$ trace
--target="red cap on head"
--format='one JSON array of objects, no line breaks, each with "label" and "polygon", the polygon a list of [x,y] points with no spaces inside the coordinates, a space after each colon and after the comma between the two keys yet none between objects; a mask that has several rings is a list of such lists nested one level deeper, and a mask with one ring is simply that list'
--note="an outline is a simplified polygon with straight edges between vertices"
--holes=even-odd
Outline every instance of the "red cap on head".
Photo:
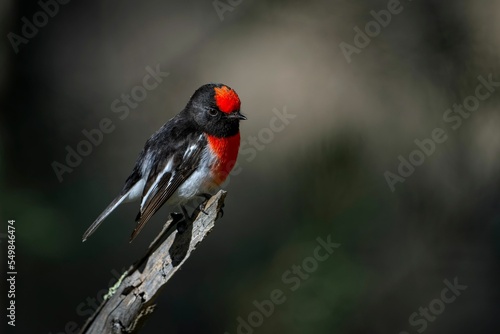
[{"label": "red cap on head", "polygon": [[217,106],[222,112],[229,113],[236,111],[240,109],[240,100],[238,96],[234,90],[226,86],[220,87],[214,87],[215,93],[215,101]]}]

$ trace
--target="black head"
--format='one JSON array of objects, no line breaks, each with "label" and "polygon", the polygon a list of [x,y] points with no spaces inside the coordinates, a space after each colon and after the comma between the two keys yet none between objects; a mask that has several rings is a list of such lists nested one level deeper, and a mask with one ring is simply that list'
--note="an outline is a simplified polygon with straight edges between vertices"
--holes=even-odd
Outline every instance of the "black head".
[{"label": "black head", "polygon": [[229,137],[239,133],[239,122],[247,118],[240,113],[240,99],[234,90],[223,84],[206,84],[197,89],[188,103],[186,110],[191,116],[199,129],[208,134],[218,137]]}]

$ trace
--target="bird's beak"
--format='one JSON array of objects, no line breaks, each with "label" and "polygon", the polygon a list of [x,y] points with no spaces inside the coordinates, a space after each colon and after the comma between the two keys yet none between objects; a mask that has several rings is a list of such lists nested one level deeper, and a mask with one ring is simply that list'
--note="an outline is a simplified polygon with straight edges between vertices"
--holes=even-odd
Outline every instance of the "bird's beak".
[{"label": "bird's beak", "polygon": [[241,113],[240,111],[236,111],[231,113],[226,117],[231,118],[235,118],[241,120],[245,120],[248,118],[242,114]]}]

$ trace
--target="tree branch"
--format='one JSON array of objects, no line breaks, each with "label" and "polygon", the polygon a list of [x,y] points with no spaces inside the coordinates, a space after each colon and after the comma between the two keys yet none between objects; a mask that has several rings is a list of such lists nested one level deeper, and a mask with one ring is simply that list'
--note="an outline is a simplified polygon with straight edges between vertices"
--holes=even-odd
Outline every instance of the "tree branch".
[{"label": "tree branch", "polygon": [[187,259],[195,248],[208,234],[212,229],[224,202],[226,192],[221,190],[208,201],[204,210],[206,214],[198,210],[192,215],[197,217],[192,224],[184,224],[175,228],[179,217],[170,218],[166,223],[163,229],[150,246],[145,256],[130,267],[110,291],[92,317],[87,320],[80,333],[85,334],[108,334],[137,333],[140,328],[149,315],[154,311],[154,302],[161,290]]}]

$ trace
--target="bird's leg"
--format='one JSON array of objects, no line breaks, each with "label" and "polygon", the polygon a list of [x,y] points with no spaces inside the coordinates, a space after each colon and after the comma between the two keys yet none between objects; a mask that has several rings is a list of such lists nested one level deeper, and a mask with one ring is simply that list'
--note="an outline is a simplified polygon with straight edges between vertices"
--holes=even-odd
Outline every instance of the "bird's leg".
[{"label": "bird's leg", "polygon": [[184,217],[184,220],[187,220],[191,222],[192,220],[191,216],[189,215],[185,206],[181,204],[180,206],[182,213]]},{"label": "bird's leg", "polygon": [[[207,193],[201,193],[197,196],[199,196],[204,198],[204,200],[199,206],[199,210],[205,214],[208,215],[208,214],[204,209],[204,208],[208,201],[212,196],[211,194]],[[223,202],[222,205],[218,213],[217,218],[217,219],[222,218],[224,214],[224,210],[223,209],[225,205]]]},{"label": "bird's leg", "polygon": [[211,194],[207,193],[201,193],[197,196],[199,196],[204,198],[204,200],[199,206],[199,210],[205,214],[205,215],[209,215],[208,214],[204,209],[204,208],[208,201],[212,196]]},{"label": "bird's leg", "polygon": [[201,193],[197,196],[203,197],[207,202],[212,196],[212,195],[208,193]]},{"label": "bird's leg", "polygon": [[206,202],[207,201],[205,201],[201,203],[198,208],[200,211],[206,215],[208,215],[208,211],[207,213],[204,209]]}]

